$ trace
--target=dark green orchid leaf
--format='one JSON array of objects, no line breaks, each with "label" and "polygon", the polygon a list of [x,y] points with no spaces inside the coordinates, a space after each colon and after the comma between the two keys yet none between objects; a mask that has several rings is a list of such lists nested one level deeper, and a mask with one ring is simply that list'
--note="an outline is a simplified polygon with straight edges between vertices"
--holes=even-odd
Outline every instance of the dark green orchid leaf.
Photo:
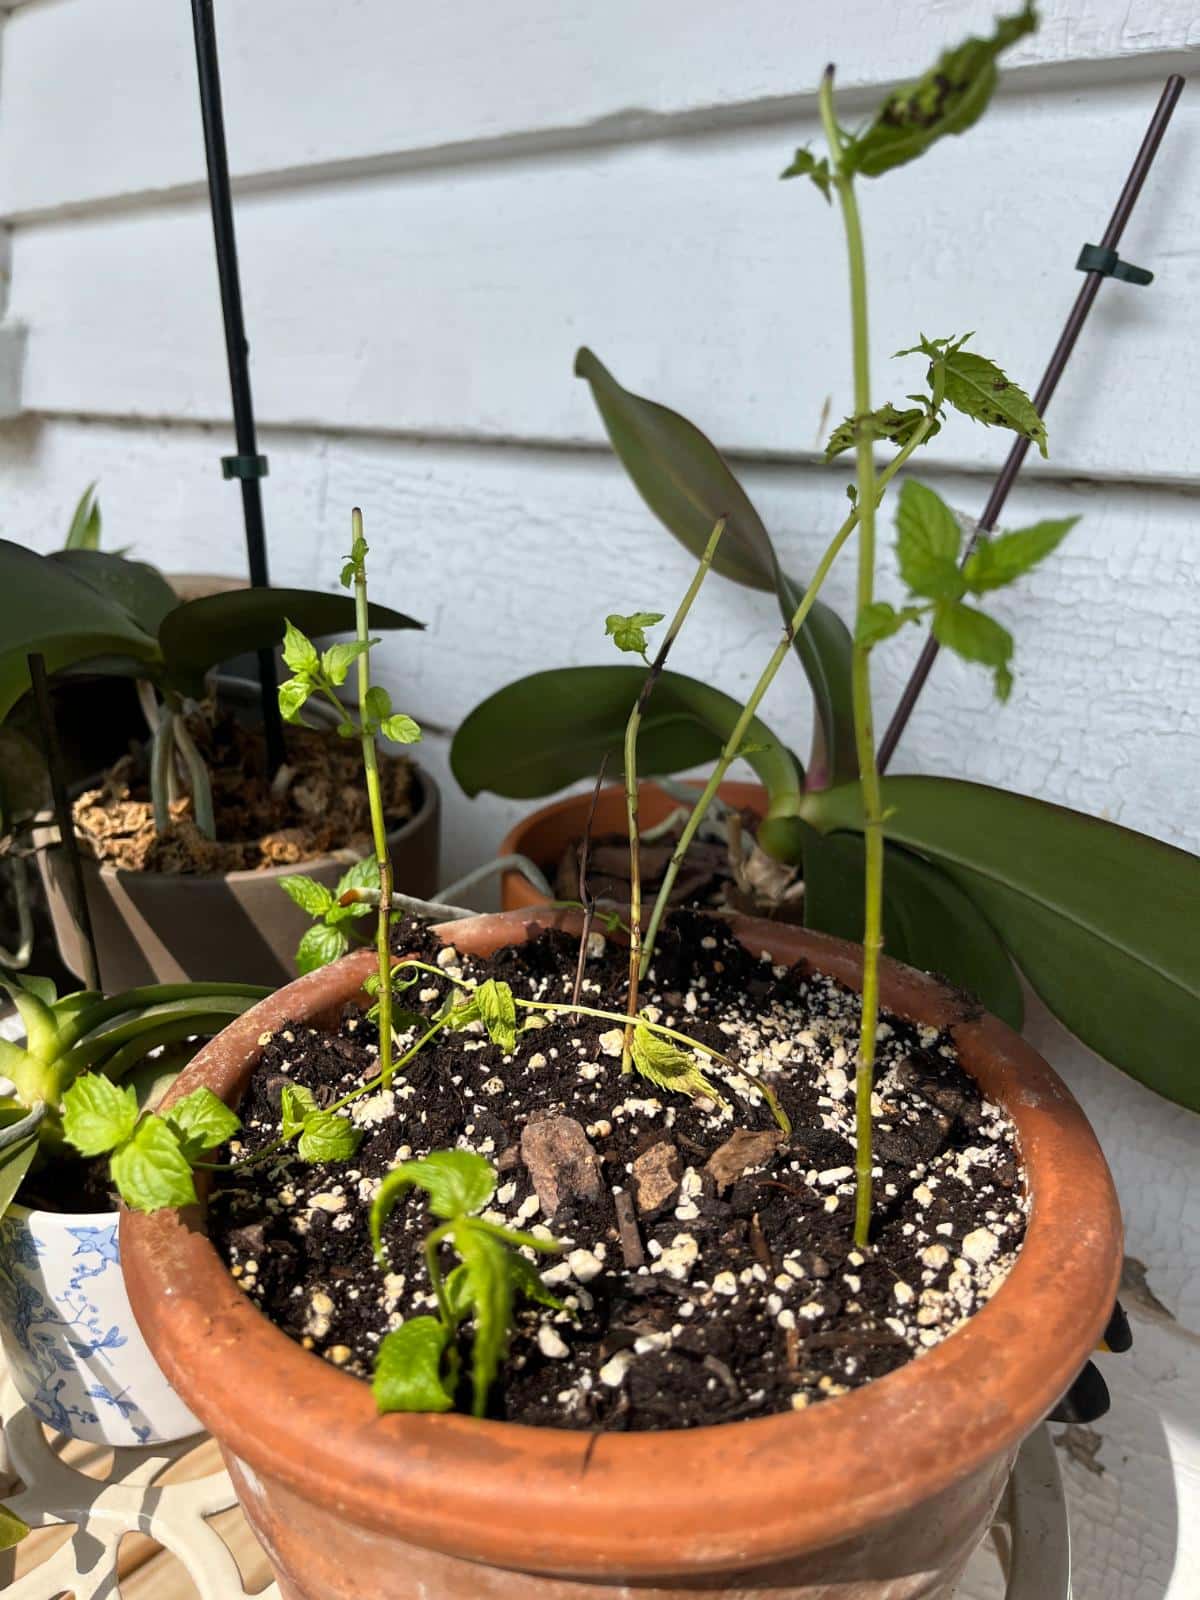
[{"label": "dark green orchid leaf", "polygon": [[[884,781],[888,839],[935,862],[971,899],[1002,940],[1045,1003],[1080,1039],[1116,1066],[1171,1100],[1200,1111],[1200,1072],[1196,1065],[1196,1040],[1200,1033],[1200,941],[1196,934],[1200,889],[1200,858],[1111,823],[1061,807],[986,786],[943,778],[903,777]],[[862,830],[861,800],[856,786],[846,786],[806,797],[803,816],[820,830]]]},{"label": "dark green orchid leaf", "polygon": [[[1023,999],[1019,980],[1002,941],[966,893],[944,871],[900,847],[886,843],[883,912],[885,954],[941,978],[979,998],[986,1008],[1017,1029],[1023,1021]],[[804,848],[805,925],[860,944],[863,937],[865,884],[865,848],[861,838],[846,834],[813,834]]]},{"label": "dark green orchid leaf", "polygon": [[[624,389],[589,349],[577,353],[575,369],[589,384],[614,449],[643,500],[673,536],[699,559],[719,518],[728,522],[713,561],[713,570],[747,587],[776,594],[785,621],[792,618],[805,586],[782,571],[768,533],[756,509],[715,445],[692,423],[673,410]],[[814,787],[851,778],[858,773],[851,710],[850,670],[852,647],[849,632],[835,612],[817,600],[794,644],[813,691],[816,715],[809,783]]]},{"label": "dark green orchid leaf", "polygon": [[91,548],[70,548],[50,553],[47,559],[65,568],[125,610],[145,633],[156,635],[163,618],[180,603],[178,596],[160,572],[149,564]]},{"label": "dark green orchid leaf", "polygon": [[[595,776],[606,753],[614,778],[622,771],[622,742],[630,711],[647,675],[643,667],[614,665],[573,667],[533,674],[506,686],[473,709],[457,731],[450,751],[454,776],[469,796],[487,790],[513,799],[548,795],[575,781]],[[638,763],[642,777],[675,773],[716,760],[742,709],[730,696],[684,675],[665,671],[654,689],[641,721]],[[792,817],[798,805],[802,775],[794,757],[762,722],[755,718],[747,733],[748,753],[745,758],[768,789],[772,816]]]},{"label": "dark green orchid leaf", "polygon": [[[286,620],[311,637],[353,632],[355,628],[354,600],[349,596],[286,588],[252,588],[207,596],[175,607],[162,622],[159,637],[169,682],[183,693],[197,696],[203,693],[205,674],[220,662],[246,652],[272,648],[283,639]],[[373,604],[369,607],[369,624],[372,629],[420,629],[424,624],[384,606]]]},{"label": "dark green orchid leaf", "polygon": [[42,653],[49,673],[110,653],[131,656],[152,666],[159,658],[156,640],[137,624],[129,612],[64,566],[10,541],[0,540],[0,692],[0,721],[30,686],[27,657],[31,653]]}]

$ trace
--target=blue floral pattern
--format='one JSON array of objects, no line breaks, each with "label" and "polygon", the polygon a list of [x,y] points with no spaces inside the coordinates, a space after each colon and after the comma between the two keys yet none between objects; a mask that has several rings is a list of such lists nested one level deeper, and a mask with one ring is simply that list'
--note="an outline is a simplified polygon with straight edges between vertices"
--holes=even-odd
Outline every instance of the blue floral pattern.
[{"label": "blue floral pattern", "polygon": [[[11,1213],[0,1221],[0,1322],[6,1356],[18,1386],[35,1417],[68,1435],[98,1426],[117,1443],[113,1430],[100,1422],[105,1408],[119,1418],[129,1442],[146,1443],[155,1429],[119,1380],[109,1357],[129,1344],[127,1332],[112,1319],[112,1296],[99,1293],[99,1281],[120,1272],[117,1224],[66,1227],[65,1231],[76,1243],[67,1265],[67,1280],[57,1295],[47,1281],[41,1258],[45,1246],[24,1215]],[[129,1317],[122,1285],[120,1305]],[[106,1312],[97,1301],[110,1301]]]}]

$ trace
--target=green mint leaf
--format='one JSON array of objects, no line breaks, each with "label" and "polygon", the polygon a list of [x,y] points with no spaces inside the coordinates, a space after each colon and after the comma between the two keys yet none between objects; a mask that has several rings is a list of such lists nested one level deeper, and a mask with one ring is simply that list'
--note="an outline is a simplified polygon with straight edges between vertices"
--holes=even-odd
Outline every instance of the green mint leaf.
[{"label": "green mint leaf", "polygon": [[628,615],[611,614],[606,617],[606,635],[612,636],[617,647],[622,651],[646,655],[647,648],[646,629],[662,621],[664,614],[639,612]]},{"label": "green mint leaf", "polygon": [[509,1055],[516,1049],[517,1028],[515,1003],[511,986],[506,982],[488,979],[477,987],[474,993],[474,1000],[491,1041]]},{"label": "green mint leaf", "polygon": [[1053,552],[1078,521],[1078,516],[1064,519],[1042,521],[1028,528],[984,539],[967,560],[962,571],[968,589],[975,594],[1006,586],[1030,570]]},{"label": "green mint leaf", "polygon": [[318,1112],[319,1108],[311,1090],[301,1084],[285,1084],[281,1092],[281,1134],[286,1139],[290,1139],[302,1131],[309,1117]]},{"label": "green mint leaf", "polygon": [[953,512],[932,489],[910,478],[904,484],[899,497],[896,521],[898,535],[897,552],[900,574],[911,593],[933,599],[958,599],[966,586],[957,564],[962,531]]},{"label": "green mint leaf", "polygon": [[293,677],[280,684],[278,690],[278,701],[281,715],[284,720],[292,724],[306,725],[300,714],[312,692],[311,680],[301,677]]},{"label": "green mint leaf", "polygon": [[1026,393],[989,359],[963,347],[972,334],[967,334],[956,340],[922,341],[920,352],[931,356],[931,365],[927,376],[937,403],[947,402],[962,413],[987,425],[998,425],[1012,430],[1036,443],[1043,458],[1048,454],[1046,427]]},{"label": "green mint leaf", "polygon": [[633,1065],[640,1075],[659,1087],[684,1094],[694,1099],[705,1096],[719,1104],[724,1104],[720,1095],[700,1070],[693,1057],[668,1040],[654,1033],[640,1021],[635,1027],[631,1052]]},{"label": "green mint leaf", "polygon": [[354,862],[340,878],[335,889],[335,898],[339,898],[351,890],[378,890],[380,885],[378,861],[372,856],[366,856]]},{"label": "green mint leaf", "polygon": [[1003,626],[981,611],[958,602],[946,601],[939,604],[934,610],[933,631],[939,643],[966,660],[990,666],[994,669],[995,694],[1002,702],[1008,699],[1013,680],[1009,664],[1013,653],[1014,643],[1011,635]]},{"label": "green mint leaf", "polygon": [[163,1113],[164,1119],[177,1138],[186,1160],[193,1162],[227,1141],[241,1126],[241,1119],[209,1089],[202,1086],[185,1097]]},{"label": "green mint leaf", "polygon": [[464,1218],[454,1228],[454,1244],[468,1275],[474,1335],[471,1354],[474,1416],[485,1415],[488,1394],[507,1349],[511,1329],[515,1286],[512,1262],[515,1258],[500,1239],[488,1232],[473,1226],[469,1218]]},{"label": "green mint leaf", "polygon": [[394,1207],[407,1189],[416,1185],[427,1193],[429,1210],[440,1219],[449,1220],[477,1211],[487,1204],[495,1190],[496,1174],[487,1161],[472,1152],[457,1150],[432,1152],[424,1158],[403,1163],[385,1176],[372,1206],[370,1228],[376,1259],[383,1261],[382,1230]]},{"label": "green mint leaf", "polygon": [[[862,419],[872,438],[885,439],[902,446],[907,443],[920,425],[927,420],[928,413],[922,406],[902,410],[889,403]],[[829,461],[856,444],[855,418],[849,417],[835,428],[825,448],[825,460]],[[933,421],[925,437],[927,443],[940,429],[940,424]]]},{"label": "green mint leaf", "polygon": [[916,606],[907,606],[897,610],[887,602],[874,602],[859,611],[855,637],[856,644],[862,648],[869,648],[899,631],[906,623],[919,621],[923,611]]},{"label": "green mint leaf", "polygon": [[379,1347],[372,1382],[372,1391],[379,1412],[445,1412],[453,1408],[453,1396],[448,1390],[441,1374],[443,1356],[450,1338],[450,1331],[433,1316],[420,1316],[410,1319],[385,1336]]},{"label": "green mint leaf", "polygon": [[563,1302],[557,1298],[546,1288],[535,1266],[521,1255],[512,1254],[510,1267],[515,1291],[524,1298],[555,1310],[563,1310]]},{"label": "green mint leaf", "polygon": [[364,1135],[353,1123],[335,1112],[317,1110],[306,1117],[297,1145],[297,1151],[301,1159],[308,1163],[335,1162],[349,1159],[356,1151]]},{"label": "green mint leaf", "polygon": [[12,1548],[21,1542],[32,1530],[20,1517],[5,1506],[0,1505],[0,1551]]},{"label": "green mint leaf", "polygon": [[340,581],[342,586],[348,589],[352,586],[355,575],[355,565],[352,560],[348,560],[343,565],[340,575]]},{"label": "green mint leaf", "polygon": [[163,1118],[155,1114],[147,1114],[137,1125],[132,1135],[113,1154],[110,1170],[112,1179],[124,1203],[132,1210],[150,1212],[169,1207],[182,1207],[197,1201],[192,1171],[175,1133]]},{"label": "green mint leaf", "polygon": [[872,177],[920,157],[938,138],[962,133],[982,116],[997,83],[997,55],[1037,27],[1037,15],[1029,3],[1019,14],[999,19],[993,35],[986,39],[972,37],[940,56],[935,66],[917,81],[890,93],[866,131],[848,143],[845,159],[848,169]]},{"label": "green mint leaf", "polygon": [[314,677],[319,670],[320,660],[316,647],[306,635],[285,618],[285,633],[282,648],[284,662],[292,673],[304,677]]},{"label": "green mint leaf", "polygon": [[422,732],[418,724],[410,717],[401,713],[396,713],[385,718],[380,725],[380,731],[384,738],[394,743],[407,745],[420,741],[422,737]]},{"label": "green mint leaf", "polygon": [[806,176],[819,188],[828,203],[832,204],[832,177],[828,161],[825,157],[817,159],[807,147],[796,149],[793,160],[779,176],[783,179]]},{"label": "green mint leaf", "polygon": [[308,929],[302,937],[297,948],[295,959],[298,974],[303,975],[335,961],[345,954],[348,948],[347,936],[337,927],[322,922]]},{"label": "green mint leaf", "polygon": [[357,640],[338,643],[326,649],[320,659],[321,673],[335,686],[341,686],[345,681],[352,663],[379,641],[373,639],[368,641]]},{"label": "green mint leaf", "polygon": [[99,1156],[117,1147],[132,1134],[138,1116],[136,1092],[128,1086],[120,1087],[100,1073],[88,1073],[78,1077],[65,1092],[62,1103],[63,1131],[69,1142],[84,1156]]},{"label": "green mint leaf", "polygon": [[368,688],[365,700],[367,714],[370,719],[376,722],[381,722],[391,713],[391,702],[389,692],[380,685],[372,685]]},{"label": "green mint leaf", "polygon": [[321,917],[335,904],[334,896],[327,887],[304,875],[293,875],[280,880],[279,886],[296,904],[310,916]]}]

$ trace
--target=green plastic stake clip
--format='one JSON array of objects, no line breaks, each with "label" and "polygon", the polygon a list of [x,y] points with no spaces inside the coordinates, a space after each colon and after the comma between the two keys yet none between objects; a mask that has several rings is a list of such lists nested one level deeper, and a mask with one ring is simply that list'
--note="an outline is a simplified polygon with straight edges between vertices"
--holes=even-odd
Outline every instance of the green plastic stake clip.
[{"label": "green plastic stake clip", "polygon": [[1087,244],[1082,248],[1076,264],[1077,269],[1086,272],[1095,272],[1141,286],[1149,285],[1154,279],[1153,272],[1133,265],[1122,260],[1115,249]]}]

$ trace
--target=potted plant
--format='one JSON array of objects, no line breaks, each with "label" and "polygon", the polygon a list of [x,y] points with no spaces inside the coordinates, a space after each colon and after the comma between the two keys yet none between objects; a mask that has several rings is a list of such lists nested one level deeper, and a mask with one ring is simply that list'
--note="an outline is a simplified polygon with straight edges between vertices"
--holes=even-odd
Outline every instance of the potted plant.
[{"label": "potted plant", "polygon": [[[299,861],[318,882],[334,885],[366,844],[367,810],[339,764],[338,742],[308,728],[289,735],[284,767],[271,774],[254,720],[255,686],[211,677],[218,662],[278,643],[288,614],[313,635],[344,632],[353,620],[345,597],[291,589],[240,589],[182,601],[155,568],[91,547],[72,547],[45,557],[0,541],[0,574],[12,599],[0,637],[0,720],[7,718],[28,690],[27,654],[38,650],[61,681],[79,670],[117,686],[136,678],[152,739],[144,762],[127,761],[75,802],[89,901],[105,986],[114,989],[147,982],[232,976],[276,983],[292,973],[291,957],[306,918],[277,886]],[[397,872],[414,894],[429,894],[437,883],[438,799],[433,781],[401,757],[387,762],[389,826]],[[75,972],[82,969],[78,930],[68,912],[60,859],[53,850],[39,856],[64,961]],[[418,627],[402,614],[376,606],[373,627]],[[341,713],[331,707],[318,716],[328,728]],[[345,646],[332,645],[329,659],[340,662]]]},{"label": "potted plant", "polygon": [[[115,1188],[100,1157],[117,1148],[116,1177],[140,1163],[140,1145],[155,1141],[169,1154],[173,1127],[156,1114],[162,1097],[204,1037],[209,1037],[270,992],[262,987],[236,984],[165,984],[109,996],[79,990],[59,996],[50,980],[29,975],[0,975],[24,1028],[24,1041],[0,1040],[0,1246],[0,1338],[9,1373],[37,1420],[75,1438],[111,1445],[155,1444],[183,1437],[200,1427],[151,1358],[129,1308],[120,1266]],[[183,1116],[173,1113],[173,1126],[215,1144],[227,1136],[232,1118],[211,1096],[202,1096]],[[95,1143],[95,1126],[102,1108],[110,1108],[122,1137]]]}]

